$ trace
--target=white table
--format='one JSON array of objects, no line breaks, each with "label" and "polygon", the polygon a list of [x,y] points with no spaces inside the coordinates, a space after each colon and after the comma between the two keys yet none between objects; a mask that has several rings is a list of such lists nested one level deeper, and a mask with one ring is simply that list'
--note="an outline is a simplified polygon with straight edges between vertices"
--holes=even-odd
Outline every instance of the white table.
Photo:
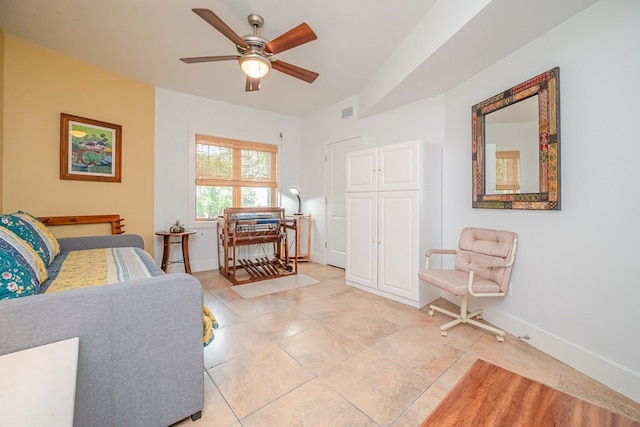
[{"label": "white table", "polygon": [[79,342],[78,337],[69,339],[21,351],[0,356],[0,426],[45,426],[49,427],[72,426],[73,422]]}]

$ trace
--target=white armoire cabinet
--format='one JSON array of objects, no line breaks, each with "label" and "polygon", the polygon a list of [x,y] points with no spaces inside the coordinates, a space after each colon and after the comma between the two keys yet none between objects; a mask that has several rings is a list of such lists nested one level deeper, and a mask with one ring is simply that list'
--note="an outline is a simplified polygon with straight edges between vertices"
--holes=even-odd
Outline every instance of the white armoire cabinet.
[{"label": "white armoire cabinet", "polygon": [[416,307],[421,307],[439,296],[439,291],[418,281],[418,271],[424,264],[424,254],[428,248],[441,248],[441,151],[440,146],[417,140],[347,153],[346,209],[347,213],[346,279],[349,285]]}]

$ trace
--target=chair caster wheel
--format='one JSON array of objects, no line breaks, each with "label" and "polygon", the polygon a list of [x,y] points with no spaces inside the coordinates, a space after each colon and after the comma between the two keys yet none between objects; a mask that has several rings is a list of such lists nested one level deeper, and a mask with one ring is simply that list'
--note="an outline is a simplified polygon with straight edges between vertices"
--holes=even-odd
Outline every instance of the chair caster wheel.
[{"label": "chair caster wheel", "polygon": [[428,312],[428,313],[430,316],[434,316],[434,310],[432,309],[431,308]]},{"label": "chair caster wheel", "polygon": [[504,336],[500,335],[496,335],[496,337],[497,341],[502,342],[504,342]]},{"label": "chair caster wheel", "polygon": [[446,337],[447,335],[447,331],[443,330],[441,330],[441,336]]}]

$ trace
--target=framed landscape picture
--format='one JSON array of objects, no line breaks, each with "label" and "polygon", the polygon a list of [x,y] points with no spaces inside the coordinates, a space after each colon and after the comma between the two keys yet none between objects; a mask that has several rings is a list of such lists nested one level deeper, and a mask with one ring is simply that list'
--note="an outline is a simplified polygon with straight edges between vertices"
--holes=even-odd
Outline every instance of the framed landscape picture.
[{"label": "framed landscape picture", "polygon": [[118,125],[72,115],[61,113],[60,175],[60,179],[109,182],[121,182],[121,149],[122,127]]}]

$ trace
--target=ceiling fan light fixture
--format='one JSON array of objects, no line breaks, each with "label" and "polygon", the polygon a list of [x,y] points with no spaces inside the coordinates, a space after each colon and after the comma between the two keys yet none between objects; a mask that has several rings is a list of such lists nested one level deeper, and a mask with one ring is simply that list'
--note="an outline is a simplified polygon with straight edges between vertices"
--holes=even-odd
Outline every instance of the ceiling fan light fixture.
[{"label": "ceiling fan light fixture", "polygon": [[239,61],[241,68],[246,75],[252,78],[261,78],[265,76],[269,71],[271,67],[270,61],[266,58],[256,53],[250,53],[244,55],[239,58]]}]

